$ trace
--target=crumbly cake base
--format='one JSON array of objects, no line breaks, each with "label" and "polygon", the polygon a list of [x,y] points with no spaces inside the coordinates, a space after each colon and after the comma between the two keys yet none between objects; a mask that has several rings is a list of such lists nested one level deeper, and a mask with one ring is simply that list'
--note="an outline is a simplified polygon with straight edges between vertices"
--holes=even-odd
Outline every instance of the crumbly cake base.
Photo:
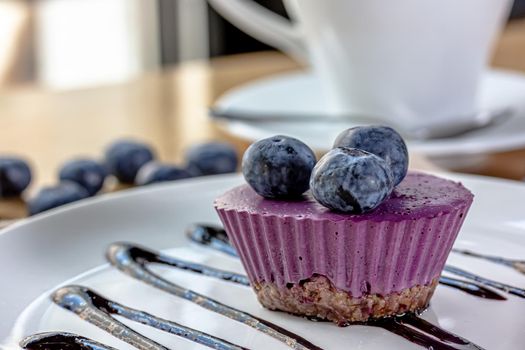
[{"label": "crumbly cake base", "polygon": [[264,282],[260,283],[254,282],[253,286],[259,301],[263,306],[271,310],[279,310],[297,315],[329,320],[343,326],[353,322],[364,322],[370,319],[403,314],[409,312],[419,312],[424,310],[428,305],[438,283],[438,278],[434,279],[429,285],[417,285],[389,295],[370,294],[354,299],[349,293],[335,287],[329,279],[320,275],[316,275],[297,284],[290,284],[283,288],[278,287],[273,283]]}]

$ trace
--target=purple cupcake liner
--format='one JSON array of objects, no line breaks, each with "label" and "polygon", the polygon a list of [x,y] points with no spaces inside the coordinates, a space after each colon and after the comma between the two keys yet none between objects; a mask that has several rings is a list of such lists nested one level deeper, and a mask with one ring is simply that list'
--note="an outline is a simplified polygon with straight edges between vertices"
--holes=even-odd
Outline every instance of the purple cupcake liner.
[{"label": "purple cupcake liner", "polygon": [[354,298],[370,294],[388,295],[418,285],[429,285],[441,272],[473,199],[470,199],[448,211],[439,213],[432,217],[409,218],[405,220],[370,221],[364,220],[342,220],[334,221],[329,219],[302,217],[297,215],[284,217],[266,213],[257,213],[216,206],[217,211],[229,237],[237,250],[251,282],[270,282],[284,288],[288,284],[296,284],[315,275],[324,275],[339,289],[349,292]]}]

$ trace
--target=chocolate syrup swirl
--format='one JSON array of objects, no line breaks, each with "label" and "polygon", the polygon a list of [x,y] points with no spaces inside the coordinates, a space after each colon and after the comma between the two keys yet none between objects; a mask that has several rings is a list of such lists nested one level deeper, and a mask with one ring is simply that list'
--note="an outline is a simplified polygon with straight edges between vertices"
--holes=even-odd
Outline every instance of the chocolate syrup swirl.
[{"label": "chocolate syrup swirl", "polygon": [[41,333],[29,336],[23,339],[19,344],[21,348],[31,350],[118,350],[114,348],[75,334],[63,332],[47,332],[45,333]]},{"label": "chocolate syrup swirl", "polygon": [[237,257],[237,253],[234,247],[230,243],[229,239],[224,229],[218,226],[196,224],[191,226],[187,228],[186,233],[187,237],[192,241],[198,244],[206,246],[222,252],[229,255]]},{"label": "chocolate syrup swirl", "polygon": [[482,254],[467,250],[457,249],[455,248],[451,250],[456,253],[471,257],[483,259],[491,262],[510,267],[523,274],[525,274],[525,260],[517,260],[494,256]]},{"label": "chocolate syrup swirl", "polygon": [[58,305],[76,314],[84,320],[98,327],[111,334],[117,338],[139,349],[148,350],[168,350],[167,348],[133,330],[111,316],[113,314],[118,315],[125,318],[184,338],[194,342],[214,349],[227,350],[247,350],[247,349],[210,335],[152,315],[145,312],[128,307],[108,299],[85,287],[72,285],[61,288],[54,292],[51,299]]},{"label": "chocolate syrup swirl", "polygon": [[489,279],[480,276],[459,268],[453,266],[447,265],[444,268],[444,270],[453,274],[472,280],[484,285],[489,286],[507,293],[523,298],[525,298],[525,289],[523,289],[502,283]]},{"label": "chocolate syrup swirl", "polygon": [[[246,276],[231,273],[194,263],[188,263],[141,247],[120,243],[110,246],[108,257],[113,264],[126,273],[147,283],[166,291],[164,284],[170,283],[155,275],[144,266],[148,263],[158,263],[181,268],[187,270],[186,266],[191,265],[191,271],[245,286],[249,286],[249,282]],[[431,324],[413,315],[407,315],[400,317],[386,318],[358,324],[383,328],[412,342],[430,349],[439,350],[481,350],[479,346],[463,338]],[[152,275],[161,281],[147,281],[150,277],[135,277],[143,273]],[[114,263],[115,259],[124,261],[128,267],[120,268],[118,263]],[[221,309],[211,310],[232,318]],[[289,337],[299,337],[281,328],[280,331],[284,331]],[[267,320],[256,319],[260,322],[264,322],[271,325]],[[194,300],[188,295],[183,298],[192,301]],[[133,261],[140,266],[129,266]],[[199,304],[209,310],[208,306]],[[237,278],[229,278],[233,274]],[[130,272],[129,269],[138,271]],[[178,261],[173,264],[173,260]]]},{"label": "chocolate syrup swirl", "polygon": [[[228,306],[208,297],[170,282],[150,271],[146,265],[151,263],[166,265],[249,287],[249,281],[246,276],[167,256],[145,248],[122,243],[111,245],[107,253],[108,260],[121,271],[148,284],[192,302],[210,311],[215,312],[242,323],[283,342],[293,349],[323,350],[305,339],[269,322]],[[55,303],[75,313],[80,317],[139,349],[163,350],[167,348],[138,333],[112,317],[113,314],[183,337],[189,340],[215,349],[226,350],[247,350],[242,347],[213,336],[123,305],[103,297],[88,288],[77,286],[68,286],[58,290],[52,295]],[[357,324],[382,328],[424,348],[435,350],[482,350],[481,347],[459,336],[444,330],[428,322],[413,313],[401,316],[379,319]],[[477,282],[478,284],[443,276],[439,282],[478,297],[495,300],[505,300],[507,298],[484,286],[489,286],[513,295],[525,298],[525,290],[481,277],[453,266],[447,265],[444,270]],[[117,350],[111,347],[71,333],[49,332],[30,336],[21,341],[20,346],[25,349],[46,350],[62,349],[67,350],[85,349],[92,350]],[[185,232],[193,242],[238,258],[224,230],[218,226],[194,225]],[[483,259],[514,268],[520,272],[525,273],[525,261],[514,260],[484,255],[469,251],[453,249],[457,253]]]},{"label": "chocolate syrup swirl", "polygon": [[417,316],[414,314],[409,314],[399,317],[397,317],[397,321],[404,325],[407,325],[418,329],[423,331],[428,334],[445,342],[451,344],[455,344],[461,346],[465,346],[466,349],[480,349],[482,348],[472,343],[466,339],[460,336],[444,330],[427,321],[422,318]]},{"label": "chocolate syrup swirl", "polygon": [[[189,227],[186,231],[186,235],[194,242],[235,257],[239,257],[234,247],[230,243],[225,231],[221,228],[217,226],[207,225],[200,225],[196,224]],[[492,290],[481,285],[453,278],[441,276],[439,280],[440,284],[457,289],[474,296],[494,300],[506,300],[506,298]]]},{"label": "chocolate syrup swirl", "polygon": [[430,350],[483,350],[483,348],[471,342],[464,338],[442,329],[413,314],[405,314],[407,315],[394,317],[377,319],[364,323],[364,325],[382,328],[399,336],[411,342]]},{"label": "chocolate syrup swirl", "polygon": [[[194,303],[210,311],[214,312],[251,327],[284,343],[293,349],[302,350],[322,350],[321,348],[311,343],[307,340],[268,321],[256,317],[252,315],[219,302],[206,296],[168,281],[150,271],[146,266],[149,263],[162,263],[163,259],[155,253],[144,248],[138,247],[123,243],[115,243],[110,246],[107,252],[107,257],[110,263],[124,273],[134,278],[166,292]],[[231,281],[237,281],[234,277]]]},{"label": "chocolate syrup swirl", "polygon": [[[146,248],[132,245],[122,244],[121,246],[127,246],[127,254],[137,262],[143,266],[148,263],[152,263],[161,264],[177,268],[183,270],[189,271],[224,280],[245,285],[249,285],[249,281],[246,276],[231,272],[222,270],[196,263],[186,261],[153,251]],[[119,246],[118,242],[117,244],[111,245],[108,251],[108,258],[111,262],[110,253],[113,246]]]},{"label": "chocolate syrup swirl", "polygon": [[486,299],[503,301],[508,299],[506,297],[488,288],[479,285],[474,283],[445,276],[441,276],[439,280],[440,284],[454,288],[462,291],[471,295]]}]

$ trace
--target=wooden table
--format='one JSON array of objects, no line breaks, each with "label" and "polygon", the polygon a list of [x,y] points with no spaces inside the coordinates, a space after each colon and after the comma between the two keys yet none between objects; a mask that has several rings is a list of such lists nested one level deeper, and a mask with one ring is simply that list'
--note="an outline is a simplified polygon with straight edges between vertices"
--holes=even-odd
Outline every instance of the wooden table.
[{"label": "wooden table", "polygon": [[[180,162],[185,148],[194,143],[213,139],[228,140],[236,145],[240,154],[249,143],[225,134],[207,118],[206,109],[217,97],[230,88],[259,77],[302,68],[295,62],[283,55],[275,52],[265,52],[214,59],[210,62],[189,62],[168,70],[149,73],[134,80],[121,84],[67,92],[50,91],[34,86],[28,86],[0,91],[0,154],[13,153],[26,157],[32,162],[35,178],[29,193],[34,192],[37,187],[55,182],[57,169],[62,162],[79,155],[100,158],[106,145],[117,138],[125,136],[141,139],[152,144],[158,152],[160,159],[171,162]],[[494,61],[495,66],[525,71],[525,21],[516,21],[509,25],[498,45]],[[474,169],[478,173],[517,179],[525,177],[525,150],[489,155],[490,163],[482,169]],[[25,208],[21,200],[0,200],[0,220],[19,218],[25,216]],[[430,169],[434,166],[414,154],[411,165],[421,168]]]}]

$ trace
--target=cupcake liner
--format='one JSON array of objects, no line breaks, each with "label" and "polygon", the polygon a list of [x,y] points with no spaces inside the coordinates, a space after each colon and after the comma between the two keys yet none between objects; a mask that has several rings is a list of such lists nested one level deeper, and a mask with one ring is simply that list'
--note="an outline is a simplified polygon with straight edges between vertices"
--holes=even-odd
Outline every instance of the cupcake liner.
[{"label": "cupcake liner", "polygon": [[432,217],[410,218],[403,220],[369,221],[365,220],[335,220],[303,217],[299,215],[284,217],[266,213],[258,213],[221,207],[216,209],[228,235],[239,254],[242,262],[252,283],[271,282],[280,287],[298,283],[315,275],[325,276],[339,289],[349,292],[353,298],[371,294],[385,295],[418,285],[429,285],[441,272],[470,206],[471,199],[447,212],[441,212]]}]

